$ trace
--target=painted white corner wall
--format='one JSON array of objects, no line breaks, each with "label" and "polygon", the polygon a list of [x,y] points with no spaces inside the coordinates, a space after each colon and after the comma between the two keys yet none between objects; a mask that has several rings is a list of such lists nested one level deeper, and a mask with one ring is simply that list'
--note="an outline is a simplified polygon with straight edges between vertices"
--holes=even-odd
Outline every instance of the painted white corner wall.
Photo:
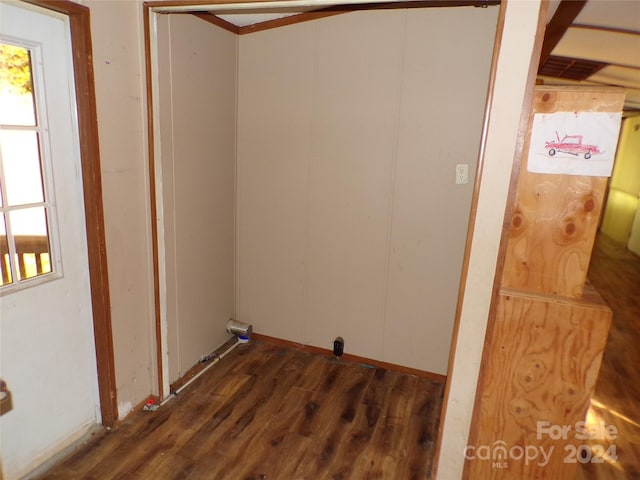
[{"label": "painted white corner wall", "polygon": [[486,130],[486,138],[476,214],[458,333],[454,343],[455,355],[449,379],[449,388],[442,433],[437,474],[438,480],[457,480],[462,478],[464,463],[464,450],[467,445],[491,299],[509,184],[517,143],[520,118],[527,88],[527,77],[535,40],[541,0],[522,1],[512,0],[506,3],[506,14],[503,33],[500,40],[496,75],[493,87],[493,96],[488,107],[491,113]]},{"label": "painted white corner wall", "polygon": [[169,381],[173,383],[204,356],[231,337],[225,330],[226,322],[235,314],[234,293],[236,109],[238,36],[191,15],[159,15],[158,22],[158,51],[161,160],[164,253],[166,291],[168,338]]},{"label": "painted white corner wall", "polygon": [[158,392],[156,377],[154,298],[153,293],[152,252],[146,121],[146,98],[144,54],[143,10],[141,1],[84,0],[80,3],[90,7],[97,110],[110,293],[116,382],[119,418],[123,418],[136,405],[152,392]]},{"label": "painted white corner wall", "polygon": [[335,336],[344,336],[346,352],[440,374],[446,373],[473,184],[454,185],[455,164],[467,162],[473,179],[480,141],[487,82],[499,8],[458,8],[360,11],[240,37],[238,126],[237,261],[237,318],[254,325],[256,332],[330,349]]}]

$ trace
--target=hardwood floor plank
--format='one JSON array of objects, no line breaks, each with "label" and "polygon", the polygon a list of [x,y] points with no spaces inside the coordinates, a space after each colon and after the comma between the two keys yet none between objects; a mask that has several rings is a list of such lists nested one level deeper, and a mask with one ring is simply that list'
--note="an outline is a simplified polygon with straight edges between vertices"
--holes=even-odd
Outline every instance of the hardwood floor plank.
[{"label": "hardwood floor plank", "polygon": [[371,369],[354,366],[342,367],[342,373],[349,373],[342,376],[342,381],[331,383],[333,390],[330,397],[316,397],[316,401],[319,406],[317,416],[318,420],[318,429],[314,431],[313,436],[318,440],[304,457],[294,474],[294,478],[308,479],[331,478],[328,472],[338,453],[338,446],[344,436],[351,429],[356,413],[356,408],[360,404],[366,388],[373,374]]},{"label": "hardwood floor plank", "polygon": [[304,406],[304,416],[300,417],[299,421],[292,426],[292,431],[303,436],[315,436],[316,432],[323,427],[323,421],[327,421],[323,417],[326,405],[334,395],[340,395],[339,385],[349,376],[349,372],[336,362],[325,362],[325,363],[311,386],[308,381],[303,381],[300,388],[307,389],[313,393],[312,397],[309,400]]},{"label": "hardwood floor plank", "polygon": [[402,478],[402,474],[398,469],[407,454],[407,442],[405,436],[405,427],[409,420],[415,399],[411,396],[418,377],[399,375],[395,379],[383,410],[383,414],[379,420],[366,455],[362,455],[357,460],[354,466],[354,478],[388,478],[397,472],[398,478]]},{"label": "hardwood floor plank", "polygon": [[435,446],[437,429],[440,417],[439,413],[442,407],[443,390],[444,386],[422,381],[424,379],[417,379],[415,391],[416,399],[408,426],[407,438],[409,439],[409,453],[406,459],[406,479],[430,479],[433,466],[433,453]]},{"label": "hardwood floor plank", "polygon": [[[247,450],[252,452],[252,459],[257,457],[257,461],[261,462],[260,455],[255,452],[268,452],[268,447],[277,448],[289,431],[291,425],[303,415],[302,407],[310,397],[311,393],[296,386],[302,377],[313,374],[313,356],[299,352],[292,352],[292,358],[279,373],[276,373],[277,387],[264,398],[264,408],[259,409],[250,427],[246,429],[238,436],[236,460],[240,461],[239,455],[243,455]],[[266,457],[270,453],[265,453]]]},{"label": "hardwood floor plank", "polygon": [[353,474],[355,463],[362,457],[368,459],[370,455],[369,446],[382,415],[383,409],[387,401],[397,375],[381,368],[376,368],[363,395],[359,409],[352,428],[343,438],[338,448],[341,454],[331,467],[331,478],[341,479],[350,478]]},{"label": "hardwood floor plank", "polygon": [[90,480],[94,480],[88,474],[90,468],[102,458],[110,455],[120,446],[121,442],[120,438],[109,433],[97,435],[83,446],[78,449],[65,459],[64,463],[49,472],[45,473],[40,479],[45,480],[80,478]]},{"label": "hardwood floor plank", "polygon": [[311,396],[312,392],[293,386],[283,400],[281,407],[278,412],[273,414],[265,423],[263,430],[260,435],[255,435],[245,446],[237,460],[243,464],[238,473],[238,478],[291,478],[282,475],[286,470],[290,474],[296,469],[300,458],[307,450],[311,441],[308,437],[302,436],[291,432],[290,428],[300,416],[304,415],[303,407]]},{"label": "hardwood floor plank", "polygon": [[[194,480],[307,479],[404,479],[399,467],[408,471],[420,464],[428,470],[433,452],[430,440],[435,437],[442,396],[442,384],[410,375],[343,361],[315,353],[285,348],[261,341],[238,347],[200,376],[177,396],[154,412],[138,412],[112,432],[100,435],[54,467],[41,478],[52,479]],[[439,402],[431,400],[440,394]]]},{"label": "hardwood floor plank", "polygon": [[578,480],[640,480],[640,257],[601,234],[596,238],[588,274],[589,280],[613,311],[613,318],[590,412],[591,421],[613,426],[618,430],[617,438],[611,440],[596,438],[586,441],[597,454],[602,447],[606,452],[612,445],[618,456],[617,462],[594,463],[589,460],[582,462],[577,476]]},{"label": "hardwood floor plank", "polygon": [[[293,386],[299,378],[306,370],[310,360],[309,356],[293,352],[293,358],[280,369],[264,379],[262,383],[263,389],[252,392],[252,403],[236,422],[232,438],[233,442],[223,440],[223,446],[217,450],[228,454],[229,462],[234,464],[242,462],[245,454],[250,448],[250,442],[263,443],[278,425],[280,417],[286,418],[291,415],[291,411],[284,411],[282,407]],[[227,452],[225,448],[226,444],[231,449]]]}]

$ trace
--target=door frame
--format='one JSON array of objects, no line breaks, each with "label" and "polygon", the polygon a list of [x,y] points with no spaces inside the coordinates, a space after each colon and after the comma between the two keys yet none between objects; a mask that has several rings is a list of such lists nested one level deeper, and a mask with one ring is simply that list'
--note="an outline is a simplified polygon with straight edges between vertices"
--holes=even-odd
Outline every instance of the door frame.
[{"label": "door frame", "polygon": [[95,96],[92,46],[89,8],[66,0],[22,0],[27,3],[66,15],[69,19],[70,26],[75,89],[82,177],[91,297],[99,395],[102,426],[113,427],[118,417],[111,312],[103,206],[96,100]]},{"label": "door frame", "polygon": [[[248,3],[235,0],[146,0],[143,4],[143,10],[147,107],[147,127],[149,182],[154,288],[156,348],[157,380],[160,398],[164,398],[169,394],[168,363],[168,331],[166,313],[166,267],[164,261],[164,215],[162,209],[162,177],[160,153],[160,138],[159,120],[157,19],[159,15],[171,13],[190,13],[207,10],[207,6],[224,7],[229,13],[258,8],[294,7],[308,4],[306,0],[253,0]],[[350,6],[356,9],[367,9],[379,4],[387,8],[392,4],[397,3],[399,9],[406,5],[403,0],[366,0],[316,0],[317,7]],[[482,2],[475,0],[450,0],[446,2],[412,2],[416,6],[440,7],[445,6],[482,6]],[[468,252],[465,252],[464,265],[468,265]],[[479,189],[474,188],[474,202]],[[459,320],[457,316],[454,327],[455,331]],[[229,24],[223,24],[222,28],[229,28]],[[499,23],[496,28],[503,28]]]},{"label": "door frame", "polygon": [[[496,299],[495,278],[499,278],[505,253],[500,243],[508,227],[503,221],[499,233],[494,226],[479,242],[474,242],[474,230],[487,216],[504,218],[508,211],[507,196],[513,170],[518,171],[524,133],[521,119],[528,118],[545,27],[545,16],[550,0],[535,0],[538,15],[532,55],[526,59],[528,66],[522,92],[524,101],[520,108],[520,124],[514,144],[507,144],[516,151],[505,152],[512,157],[511,172],[504,172],[503,157],[492,159],[485,157],[490,140],[493,155],[499,143],[494,140],[500,136],[497,129],[515,116],[510,112],[503,114],[492,110],[496,84],[504,81],[505,73],[498,70],[498,63],[505,64],[500,47],[504,44],[503,33],[506,27],[510,28],[507,37],[513,36],[514,25],[511,19],[507,20],[507,8],[517,4],[517,0],[501,0],[492,60],[491,75],[488,84],[486,108],[477,161],[478,165],[475,179],[457,304],[442,411],[438,432],[434,462],[434,476],[438,475],[439,466],[443,457],[441,449],[445,437],[464,437],[466,414],[472,414],[465,405],[455,405],[448,411],[449,402],[459,400],[450,394],[454,375],[454,362],[461,350],[456,352],[460,336],[474,336],[468,324],[462,324],[462,317],[481,316],[473,328],[485,327]],[[157,66],[152,64],[157,53],[156,22],[158,14],[187,13],[196,9],[203,12],[209,6],[223,7],[230,11],[250,8],[307,5],[307,0],[254,0],[240,4],[237,0],[148,0],[143,3],[144,20],[149,168],[149,175],[156,315],[157,371],[160,396],[163,397],[163,384],[169,385],[163,373],[167,353],[166,346],[166,320],[163,314],[163,265],[158,253],[164,248],[157,232],[163,228],[161,198],[162,176],[159,170],[159,136],[157,104]],[[485,288],[465,304],[466,287],[470,279],[474,282],[481,280],[487,283],[489,291]],[[386,0],[319,0],[317,5],[373,3],[381,3]],[[474,363],[474,359],[463,358],[459,363],[471,368],[471,380],[477,381],[481,365]],[[487,246],[487,241],[497,246],[496,256],[486,255],[481,262],[476,259],[482,255],[474,252]],[[489,195],[485,192],[495,186],[506,187],[505,197]],[[453,426],[445,425],[446,416],[453,418]],[[473,345],[482,349],[484,337]],[[401,4],[403,0],[393,0],[389,3]],[[505,95],[496,95],[502,102]],[[434,6],[441,2],[427,2]],[[476,392],[473,382],[473,399]],[[472,249],[475,257],[472,264]]]}]

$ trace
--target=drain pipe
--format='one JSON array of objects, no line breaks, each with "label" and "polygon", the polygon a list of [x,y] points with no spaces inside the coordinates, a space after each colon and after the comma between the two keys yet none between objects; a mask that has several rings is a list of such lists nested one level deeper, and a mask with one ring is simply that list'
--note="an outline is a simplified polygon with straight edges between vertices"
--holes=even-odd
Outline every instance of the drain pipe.
[{"label": "drain pipe", "polygon": [[245,343],[249,342],[249,337],[245,335],[238,335],[236,342],[221,354],[211,354],[210,356],[212,359],[211,363],[199,372],[187,382],[174,392],[170,393],[171,394],[158,405],[163,406],[175,397],[179,395],[183,390],[208,370],[210,368],[218,362],[233,350],[239,345]]}]

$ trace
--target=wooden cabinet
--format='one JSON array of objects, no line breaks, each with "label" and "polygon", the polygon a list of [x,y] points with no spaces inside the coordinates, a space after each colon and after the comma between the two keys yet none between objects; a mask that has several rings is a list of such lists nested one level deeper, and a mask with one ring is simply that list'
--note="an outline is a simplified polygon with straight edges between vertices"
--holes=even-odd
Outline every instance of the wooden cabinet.
[{"label": "wooden cabinet", "polygon": [[601,177],[531,173],[527,171],[527,160],[533,115],[537,113],[573,112],[621,112],[625,94],[619,90],[560,87],[562,88],[539,87],[535,92],[528,132],[525,141],[513,212],[511,218],[502,281],[502,286],[533,292],[579,298],[582,294],[606,190],[607,177]]},{"label": "wooden cabinet", "polygon": [[541,87],[536,89],[511,215],[505,231],[506,243],[502,279],[488,327],[469,445],[466,452],[465,478],[477,480],[504,479],[547,479],[570,480],[575,477],[578,449],[583,443],[584,423],[600,366],[612,315],[610,309],[587,283],[586,276],[604,199],[607,177],[530,173],[527,169],[527,155],[534,113],[563,112],[621,112],[625,94],[620,90],[565,87]]}]

